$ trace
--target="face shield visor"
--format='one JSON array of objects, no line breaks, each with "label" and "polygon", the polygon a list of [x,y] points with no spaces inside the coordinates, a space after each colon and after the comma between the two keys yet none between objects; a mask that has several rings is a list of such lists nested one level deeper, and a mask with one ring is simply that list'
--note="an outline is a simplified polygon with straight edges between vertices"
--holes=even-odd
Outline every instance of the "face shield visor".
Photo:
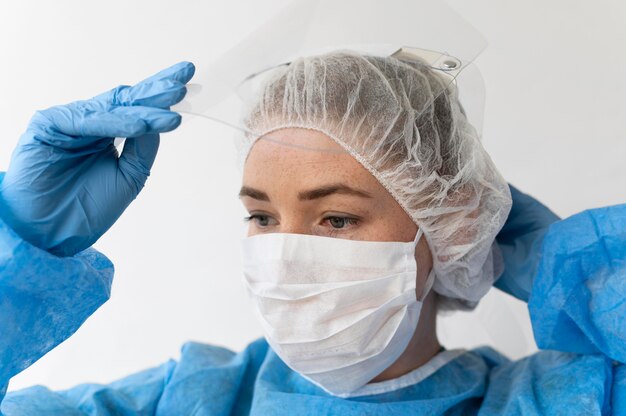
[{"label": "face shield visor", "polygon": [[[416,109],[417,115],[429,108],[436,99],[451,83],[455,84],[468,119],[480,133],[484,109],[484,87],[479,73],[471,64],[486,46],[486,41],[477,30],[444,3],[432,0],[419,0],[408,2],[401,0],[382,2],[374,0],[344,0],[338,3],[327,0],[295,0],[216,61],[198,66],[195,77],[189,85],[187,97],[171,110],[228,126],[240,137],[244,134],[248,142],[260,139],[281,143],[281,139],[262,131],[256,131],[244,123],[244,116],[268,80],[298,58],[343,50],[367,56],[392,57],[407,62],[418,61],[429,66],[444,80],[431,92],[429,100]],[[297,146],[309,147],[305,142]]]}]

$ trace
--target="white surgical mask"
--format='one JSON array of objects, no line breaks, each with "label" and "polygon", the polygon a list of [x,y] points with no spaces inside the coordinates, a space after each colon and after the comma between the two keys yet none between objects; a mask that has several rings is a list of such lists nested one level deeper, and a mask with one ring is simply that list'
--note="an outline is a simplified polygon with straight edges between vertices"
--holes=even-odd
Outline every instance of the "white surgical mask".
[{"label": "white surgical mask", "polygon": [[417,326],[423,301],[432,286],[435,274],[431,271],[420,300],[416,300],[416,273],[415,248],[422,234],[420,229],[413,242],[382,242],[358,241],[299,234],[269,233],[245,238],[242,242],[244,279],[268,342],[277,355],[291,368],[326,391],[336,396],[346,396],[366,384],[397,360],[406,348]]}]

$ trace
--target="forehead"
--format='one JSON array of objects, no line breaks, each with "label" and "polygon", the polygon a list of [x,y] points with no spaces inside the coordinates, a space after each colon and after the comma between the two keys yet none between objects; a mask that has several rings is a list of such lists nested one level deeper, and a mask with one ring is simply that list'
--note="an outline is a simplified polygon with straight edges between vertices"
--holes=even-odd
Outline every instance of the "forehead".
[{"label": "forehead", "polygon": [[311,184],[338,180],[365,185],[375,186],[379,183],[357,160],[333,140],[320,131],[296,128],[290,128],[273,131],[267,140],[262,138],[257,141],[249,152],[244,168],[244,184],[251,185],[255,184],[260,185],[295,183]]}]

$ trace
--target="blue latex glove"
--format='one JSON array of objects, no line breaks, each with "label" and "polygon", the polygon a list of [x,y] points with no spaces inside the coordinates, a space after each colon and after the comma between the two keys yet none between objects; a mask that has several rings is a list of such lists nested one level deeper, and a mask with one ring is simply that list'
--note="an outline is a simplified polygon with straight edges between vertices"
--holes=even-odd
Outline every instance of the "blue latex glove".
[{"label": "blue latex glove", "polygon": [[[182,100],[186,92],[185,84],[193,77],[195,69],[192,63],[181,62],[133,86],[120,86],[92,99],[50,108],[35,114],[13,153],[9,169],[0,185],[0,215],[22,238],[34,245],[59,256],[71,256],[89,247],[108,230],[143,188],[157,153],[160,133],[174,130],[182,122],[179,114],[169,111],[169,107]],[[115,137],[127,138],[120,157],[113,143]]]},{"label": "blue latex glove", "polygon": [[550,225],[560,219],[557,215],[534,198],[521,192],[509,184],[513,202],[511,210],[506,222],[496,239],[501,249],[504,258],[505,270],[497,281],[494,286],[524,301],[528,301],[534,279],[540,259],[542,241]]}]

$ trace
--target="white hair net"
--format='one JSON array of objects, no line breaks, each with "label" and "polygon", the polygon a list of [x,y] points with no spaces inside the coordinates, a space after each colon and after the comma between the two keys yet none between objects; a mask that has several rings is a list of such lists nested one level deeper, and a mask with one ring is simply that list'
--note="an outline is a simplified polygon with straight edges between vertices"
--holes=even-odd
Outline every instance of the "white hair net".
[{"label": "white hair net", "polygon": [[472,309],[502,272],[501,256],[494,239],[507,218],[511,205],[509,188],[481,144],[477,132],[468,121],[459,100],[457,87],[424,63],[403,61],[392,57],[367,56],[348,51],[339,51],[322,55],[300,58],[277,70],[260,90],[245,117],[246,128],[256,134],[248,136],[243,156],[248,153],[256,138],[284,128],[303,128],[317,130],[327,135],[354,156],[388,191],[423,231],[433,255],[433,265],[436,275],[434,289],[440,296],[440,309]]}]

